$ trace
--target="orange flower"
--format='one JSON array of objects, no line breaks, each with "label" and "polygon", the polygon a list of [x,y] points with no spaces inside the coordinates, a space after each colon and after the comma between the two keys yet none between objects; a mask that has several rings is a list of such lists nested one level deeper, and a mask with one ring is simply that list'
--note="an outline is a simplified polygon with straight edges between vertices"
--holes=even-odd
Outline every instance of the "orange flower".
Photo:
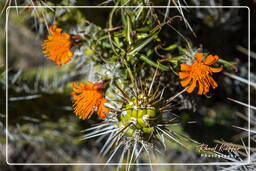
[{"label": "orange flower", "polygon": [[106,118],[106,116],[109,112],[110,109],[104,106],[104,104],[108,101],[103,96],[102,88],[103,84],[101,83],[96,83],[94,84],[90,82],[86,85],[83,83],[78,84],[79,83],[73,83],[73,91],[72,95],[74,99],[74,106],[73,104],[74,109],[74,113],[79,116],[80,119],[89,119],[95,110],[96,111],[97,111],[99,118]]},{"label": "orange flower", "polygon": [[204,53],[196,53],[195,56],[196,60],[195,61],[192,65],[182,64],[180,65],[181,69],[181,71],[185,71],[183,72],[179,72],[179,78],[184,80],[180,81],[180,82],[183,87],[187,86],[189,83],[188,89],[186,90],[189,94],[190,93],[194,90],[197,85],[197,81],[199,86],[198,89],[198,93],[199,95],[208,93],[211,86],[214,90],[218,85],[214,80],[212,77],[212,73],[216,73],[222,71],[223,67],[215,68],[209,66],[212,65],[218,60],[218,56],[216,54],[215,56],[211,55],[207,56],[205,60],[203,61],[202,62],[203,54]]},{"label": "orange flower", "polygon": [[44,49],[43,54],[44,52],[46,57],[47,56],[50,60],[54,61],[57,65],[60,65],[65,64],[70,61],[74,54],[71,52],[72,44],[71,35],[67,33],[62,33],[61,34],[62,30],[61,28],[56,28],[58,27],[54,25],[50,27],[50,36],[49,34],[47,41],[46,39],[42,45],[43,50]]}]

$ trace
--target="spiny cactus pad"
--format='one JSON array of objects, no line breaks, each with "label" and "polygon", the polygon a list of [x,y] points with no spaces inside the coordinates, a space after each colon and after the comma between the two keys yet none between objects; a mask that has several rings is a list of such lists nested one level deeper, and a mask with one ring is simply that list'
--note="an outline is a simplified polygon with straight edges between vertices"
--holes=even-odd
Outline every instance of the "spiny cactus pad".
[{"label": "spiny cactus pad", "polygon": [[137,134],[142,135],[143,138],[149,138],[150,134],[154,132],[154,125],[160,120],[160,116],[158,115],[157,114],[157,108],[149,103],[149,99],[146,95],[142,94],[141,94],[136,97],[133,97],[131,101],[127,104],[125,106],[122,110],[123,111],[120,116],[120,121],[118,125],[118,127],[122,128],[123,126],[124,130],[127,126],[127,131],[126,129],[125,133],[127,136],[135,137]]}]

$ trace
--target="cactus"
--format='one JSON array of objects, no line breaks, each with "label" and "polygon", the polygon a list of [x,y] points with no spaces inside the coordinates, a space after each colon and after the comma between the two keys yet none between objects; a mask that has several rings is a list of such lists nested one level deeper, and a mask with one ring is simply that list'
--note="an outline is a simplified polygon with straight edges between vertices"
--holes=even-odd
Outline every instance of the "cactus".
[{"label": "cactus", "polygon": [[[118,169],[133,169],[133,165],[139,163],[156,163],[166,161],[160,161],[153,154],[158,153],[162,155],[168,153],[168,149],[190,152],[194,155],[198,154],[197,146],[201,144],[188,136],[183,129],[182,124],[194,123],[188,111],[185,116],[183,109],[190,110],[197,110],[194,101],[199,95],[208,97],[206,101],[211,102],[212,94],[221,82],[218,78],[224,68],[235,68],[236,62],[225,60],[220,56],[205,53],[202,48],[197,48],[186,35],[195,35],[192,27],[189,23],[179,1],[171,1],[177,7],[159,10],[151,8],[153,1],[145,0],[113,0],[102,3],[111,3],[115,6],[108,9],[109,15],[103,24],[96,23],[87,13],[92,11],[80,9],[69,8],[64,10],[59,8],[23,9],[31,14],[29,22],[33,17],[38,23],[34,29],[45,39],[42,43],[42,51],[50,64],[46,70],[35,68],[28,70],[19,70],[16,75],[11,76],[12,81],[11,88],[28,93],[67,93],[73,101],[73,113],[81,119],[87,119],[77,123],[87,123],[82,138],[86,143],[89,139],[98,137],[97,141],[100,145],[99,153],[106,158],[106,164],[113,162],[118,164]],[[209,16],[203,20],[208,27],[213,26],[215,17]],[[37,5],[53,5],[53,1],[39,0]],[[58,3],[62,5],[75,5],[76,1],[66,0]],[[177,24],[187,30],[185,36],[175,28]],[[2,87],[5,77],[5,72],[1,72],[0,82]],[[214,118],[208,117],[204,120],[210,124],[214,124]],[[27,86],[18,86],[22,82],[26,82]],[[95,13],[99,12],[106,13],[95,8]],[[168,29],[174,30],[170,35]],[[215,154],[218,152],[210,152],[206,154]],[[41,95],[36,95],[31,98],[37,98]],[[71,111],[71,104],[67,109]],[[96,126],[90,124],[97,122]],[[67,123],[64,119],[62,123]]]}]

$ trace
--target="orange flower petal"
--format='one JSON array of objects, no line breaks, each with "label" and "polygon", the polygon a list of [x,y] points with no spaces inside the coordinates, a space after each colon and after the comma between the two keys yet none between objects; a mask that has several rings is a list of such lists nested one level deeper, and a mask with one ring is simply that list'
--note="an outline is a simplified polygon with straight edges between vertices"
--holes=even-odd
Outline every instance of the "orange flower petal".
[{"label": "orange flower petal", "polygon": [[61,33],[62,29],[60,28],[56,28],[56,30],[55,31],[59,33]]},{"label": "orange flower petal", "polygon": [[213,65],[217,60],[218,62],[219,57],[217,55],[213,56],[214,55],[210,55],[208,56],[207,56],[204,62],[206,65]]},{"label": "orange flower petal", "polygon": [[209,83],[208,82],[205,78],[200,80],[200,85],[198,85],[203,87],[203,92],[200,94],[206,94],[209,90]]},{"label": "orange flower petal", "polygon": [[203,83],[200,81],[198,81],[199,89],[198,90],[198,94],[201,95],[203,94],[204,88]]},{"label": "orange flower petal", "polygon": [[187,78],[181,81],[180,82],[182,86],[183,87],[187,86],[190,82],[191,81],[191,77],[187,77]]},{"label": "orange flower petal", "polygon": [[195,57],[197,61],[197,62],[201,62],[203,57],[203,53],[195,53]]},{"label": "orange flower petal", "polygon": [[[189,93],[193,92],[196,87],[198,81],[198,90],[197,94],[199,94],[199,95],[208,93],[211,87],[213,88],[213,89],[217,87],[218,85],[212,77],[212,73],[214,73],[219,72],[223,70],[223,66],[222,66],[218,68],[215,68],[208,66],[213,64],[218,60],[218,56],[208,55],[204,62],[202,62],[203,54],[204,53],[196,53],[194,62],[192,65],[182,64],[180,65],[181,71],[187,71],[185,72],[179,72],[178,74],[180,78],[185,80],[180,81],[181,86],[185,87],[186,86],[190,83],[188,87],[187,92]],[[192,83],[191,81],[192,78]]]},{"label": "orange flower petal", "polygon": [[217,86],[218,88],[218,85],[212,77],[209,77],[209,81],[210,83],[214,90]]},{"label": "orange flower petal", "polygon": [[58,27],[54,25],[52,26],[51,26],[49,30],[50,34],[48,37],[48,39],[44,41],[44,42],[42,45],[44,56],[45,56],[49,57],[47,58],[53,61],[58,65],[60,65],[68,63],[74,55],[71,51],[72,46],[73,42],[70,37],[70,34],[66,33],[62,33],[61,34],[62,30],[61,28],[56,28]]},{"label": "orange flower petal", "polygon": [[191,66],[186,64],[180,64],[181,71],[190,71],[191,70]]},{"label": "orange flower petal", "polygon": [[93,83],[89,82],[85,85],[83,82],[84,86],[84,87],[86,90],[90,90],[94,88],[94,87]]},{"label": "orange flower petal", "polygon": [[189,76],[189,72],[179,72],[178,74],[180,79],[183,79]]},{"label": "orange flower petal", "polygon": [[214,68],[210,67],[210,70],[215,73],[219,72],[223,70],[223,66],[216,68]]},{"label": "orange flower petal", "polygon": [[106,118],[106,116],[109,112],[110,109],[104,106],[104,105],[107,101],[107,99],[103,98],[103,100],[102,98],[99,106],[98,113],[99,118],[104,118],[102,119]]},{"label": "orange flower petal", "polygon": [[205,86],[204,89],[204,90],[203,94],[207,94],[209,91],[209,86]]},{"label": "orange flower petal", "polygon": [[89,82],[85,85],[84,83],[77,84],[79,83],[75,82],[73,84],[73,91],[72,95],[74,100],[74,106],[73,104],[74,112],[81,119],[89,119],[93,113],[94,113],[97,109],[99,118],[106,118],[106,116],[110,110],[111,109],[104,107],[104,103],[108,101],[103,96],[99,83],[92,84],[94,83]]},{"label": "orange flower petal", "polygon": [[195,89],[197,81],[196,79],[193,79],[191,84],[190,84],[188,89],[186,90],[189,94],[190,93]]},{"label": "orange flower petal", "polygon": [[49,30],[51,34],[54,34],[54,32],[57,27],[58,26],[55,25],[51,26]]}]

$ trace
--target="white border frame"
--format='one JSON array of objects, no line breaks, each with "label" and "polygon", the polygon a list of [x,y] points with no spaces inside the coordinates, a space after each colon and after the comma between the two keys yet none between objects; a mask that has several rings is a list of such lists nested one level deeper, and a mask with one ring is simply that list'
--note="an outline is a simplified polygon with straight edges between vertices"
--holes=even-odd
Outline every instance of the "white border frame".
[{"label": "white border frame", "polygon": [[[66,8],[115,8],[115,6],[9,6],[6,10],[6,23],[5,27],[6,31],[6,132],[6,163],[9,165],[48,165],[46,166],[53,165],[95,165],[97,166],[102,165],[106,166],[106,163],[10,163],[8,160],[8,132],[9,134],[8,127],[8,71],[8,21],[9,13],[11,8]],[[250,112],[250,85],[249,83],[248,86],[248,139],[248,149],[247,149],[249,154],[246,161],[244,162],[220,162],[198,163],[137,163],[121,163],[123,164],[117,163],[108,163],[107,165],[113,166],[124,165],[136,165],[146,166],[150,165],[155,166],[160,165],[158,166],[187,165],[193,166],[202,165],[223,165],[221,166],[228,165],[247,165],[251,163],[250,156],[250,117],[251,113]],[[248,80],[250,84],[250,82],[250,47],[250,8],[247,6],[179,6],[177,7],[184,8],[237,8],[241,9],[246,8],[248,11]],[[176,6],[140,6],[142,7],[134,6],[121,6],[118,8],[176,8]]]}]

